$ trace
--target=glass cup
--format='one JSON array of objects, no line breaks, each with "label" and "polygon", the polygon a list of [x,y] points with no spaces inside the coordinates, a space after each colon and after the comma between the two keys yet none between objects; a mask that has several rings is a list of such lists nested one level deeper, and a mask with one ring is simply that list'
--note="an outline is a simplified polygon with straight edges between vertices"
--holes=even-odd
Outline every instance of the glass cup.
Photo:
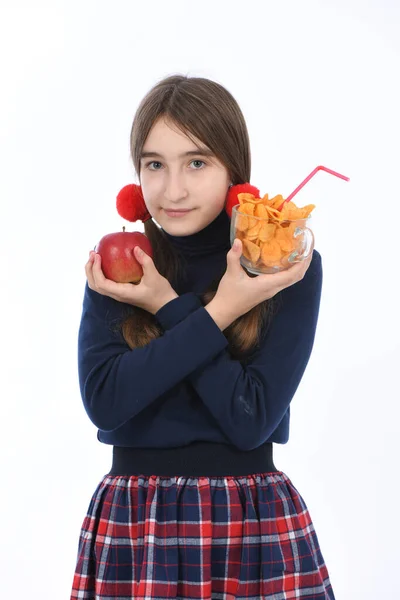
[{"label": "glass cup", "polygon": [[315,238],[312,230],[308,227],[311,216],[301,219],[280,221],[278,225],[267,218],[255,217],[240,212],[240,203],[232,208],[230,236],[231,246],[237,237],[242,241],[242,254],[240,260],[242,266],[248,271],[256,275],[265,274],[271,274],[288,269],[295,263],[305,260],[314,249]]}]

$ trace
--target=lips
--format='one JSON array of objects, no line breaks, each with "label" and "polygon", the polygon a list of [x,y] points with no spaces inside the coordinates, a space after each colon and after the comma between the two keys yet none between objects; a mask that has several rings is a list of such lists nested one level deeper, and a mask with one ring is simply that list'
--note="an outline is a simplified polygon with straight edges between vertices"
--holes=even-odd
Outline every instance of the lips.
[{"label": "lips", "polygon": [[164,209],[165,214],[170,217],[176,217],[174,218],[182,217],[188,214],[192,211],[192,209],[182,210],[173,209],[169,210],[170,209]]},{"label": "lips", "polygon": [[165,208],[164,210],[167,212],[180,212],[184,213],[189,212],[193,209],[176,209],[170,208],[172,209]]}]

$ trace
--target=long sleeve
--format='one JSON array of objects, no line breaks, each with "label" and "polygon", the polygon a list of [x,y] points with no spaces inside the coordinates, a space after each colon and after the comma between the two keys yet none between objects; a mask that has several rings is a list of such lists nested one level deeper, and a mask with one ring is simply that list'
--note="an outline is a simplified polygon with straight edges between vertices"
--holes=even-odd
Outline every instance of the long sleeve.
[{"label": "long sleeve", "polygon": [[[226,349],[218,354],[215,359],[200,367],[189,375],[188,379],[231,443],[243,450],[251,450],[266,441],[278,426],[286,412],[302,378],[310,357],[314,342],[318,318],[322,285],[322,263],[320,254],[315,249],[313,259],[303,280],[280,292],[281,304],[279,311],[275,316],[262,344],[246,366],[242,366],[241,362],[232,358]],[[174,313],[174,306],[166,305],[158,316],[163,327],[174,327],[178,318]],[[190,319],[190,308],[187,304],[186,309],[187,319]]]},{"label": "long sleeve", "polygon": [[113,330],[111,323],[121,317],[125,304],[91,290],[86,282],[81,319],[78,336],[78,370],[81,395],[88,416],[97,427],[105,431],[112,431],[137,415],[161,395],[169,390],[186,378],[189,374],[211,361],[227,346],[228,342],[208,313],[202,306],[194,310],[197,300],[194,294],[181,295],[182,308],[185,315],[189,306],[191,311],[190,315],[178,322],[174,328],[165,332],[163,336],[151,341],[147,346],[131,350],[120,333]]}]

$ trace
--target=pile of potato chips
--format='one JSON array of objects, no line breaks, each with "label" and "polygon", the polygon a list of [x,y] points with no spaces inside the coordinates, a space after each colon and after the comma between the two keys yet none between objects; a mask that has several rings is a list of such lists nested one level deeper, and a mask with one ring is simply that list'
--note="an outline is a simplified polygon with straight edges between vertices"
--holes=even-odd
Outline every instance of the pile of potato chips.
[{"label": "pile of potato chips", "polygon": [[298,225],[295,220],[307,218],[316,206],[311,204],[299,209],[292,201],[285,202],[281,211],[277,210],[285,200],[281,194],[269,199],[267,194],[262,198],[257,198],[251,193],[239,193],[238,198],[240,205],[236,219],[236,230],[235,237],[241,239],[243,247],[243,254],[255,266],[278,266],[283,258],[289,255],[297,246],[299,242],[293,235]]}]

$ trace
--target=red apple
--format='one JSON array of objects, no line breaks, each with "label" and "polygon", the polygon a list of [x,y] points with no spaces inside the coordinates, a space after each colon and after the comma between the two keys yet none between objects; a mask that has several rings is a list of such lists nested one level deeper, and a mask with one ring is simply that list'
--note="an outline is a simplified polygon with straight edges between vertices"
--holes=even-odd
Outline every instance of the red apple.
[{"label": "red apple", "polygon": [[143,275],[143,270],[140,264],[136,259],[133,251],[135,246],[139,246],[149,256],[153,257],[153,251],[149,240],[146,235],[140,232],[126,232],[123,226],[123,231],[108,234],[102,237],[94,250],[101,255],[101,267],[105,277],[119,283],[138,283],[141,279]]}]

